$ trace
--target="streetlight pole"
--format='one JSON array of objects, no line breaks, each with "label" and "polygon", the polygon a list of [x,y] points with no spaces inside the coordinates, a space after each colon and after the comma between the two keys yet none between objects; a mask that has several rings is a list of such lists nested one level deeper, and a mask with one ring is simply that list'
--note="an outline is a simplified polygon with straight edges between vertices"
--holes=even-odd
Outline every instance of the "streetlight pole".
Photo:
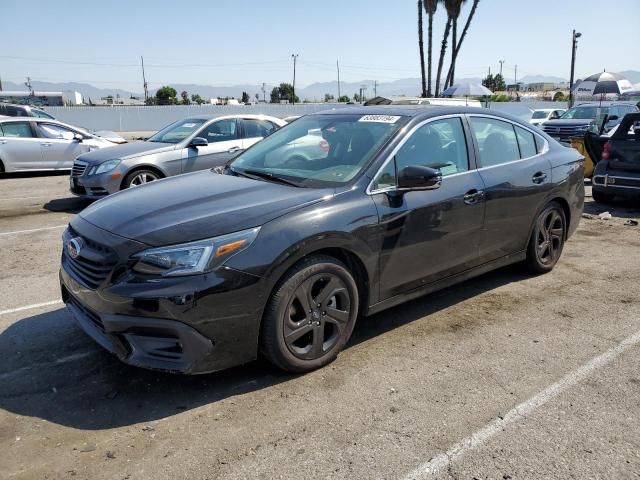
[{"label": "streetlight pole", "polygon": [[297,54],[292,54],[291,56],[293,59],[293,87],[292,102],[294,106],[295,104],[295,88],[296,68],[296,61],[299,55]]},{"label": "streetlight pole", "polygon": [[574,29],[572,32],[572,44],[571,67],[570,74],[569,97],[569,102],[568,106],[572,107],[574,99],[573,93],[574,75],[575,63],[575,59],[577,47],[577,40],[582,34]]}]

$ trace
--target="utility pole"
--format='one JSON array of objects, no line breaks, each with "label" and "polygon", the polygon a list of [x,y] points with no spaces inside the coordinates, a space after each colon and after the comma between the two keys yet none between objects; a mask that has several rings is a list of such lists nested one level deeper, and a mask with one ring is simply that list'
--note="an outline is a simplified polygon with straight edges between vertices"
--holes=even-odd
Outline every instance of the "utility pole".
[{"label": "utility pole", "polygon": [[503,63],[505,63],[505,60],[499,60],[500,66],[500,75],[502,78],[503,67]]},{"label": "utility pole", "polygon": [[265,82],[262,83],[262,88],[261,88],[263,95],[263,102],[266,103],[266,97],[265,86]]},{"label": "utility pole", "polygon": [[377,80],[374,80],[374,97],[377,97]]},{"label": "utility pole", "polygon": [[514,86],[517,86],[517,63],[514,67]]},{"label": "utility pole", "polygon": [[0,91],[2,91],[3,90],[2,85],[2,81],[0,76]]},{"label": "utility pole", "polygon": [[295,87],[296,69],[296,61],[299,55],[297,54],[292,54],[293,62],[293,89],[292,102],[295,106]]},{"label": "utility pole", "polygon": [[575,59],[577,47],[577,39],[581,37],[582,34],[574,29],[572,32],[572,45],[571,66],[570,73],[569,96],[569,101],[568,106],[572,107],[574,99],[573,92],[574,75],[575,63]]},{"label": "utility pole", "polygon": [[366,85],[362,84],[360,87],[360,102],[363,103],[364,103],[364,93],[367,87]]},{"label": "utility pole", "polygon": [[336,63],[337,69],[338,87],[338,100],[337,98],[338,102],[341,96],[340,85],[340,77],[339,62],[337,58]]},{"label": "utility pole", "polygon": [[145,75],[144,65],[144,61],[142,55],[141,57],[141,65],[143,80],[143,84],[145,103],[146,103],[148,99],[148,86]]},{"label": "utility pole", "polygon": [[31,84],[31,79],[30,77],[26,77],[27,81],[24,84],[28,89],[30,93],[31,96],[34,96],[34,91]]}]

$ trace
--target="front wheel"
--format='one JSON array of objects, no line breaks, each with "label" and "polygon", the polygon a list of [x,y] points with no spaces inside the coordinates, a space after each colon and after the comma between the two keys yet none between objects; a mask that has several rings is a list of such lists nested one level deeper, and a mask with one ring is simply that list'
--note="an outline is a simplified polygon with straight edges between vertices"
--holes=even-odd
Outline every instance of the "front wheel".
[{"label": "front wheel", "polygon": [[354,328],[358,313],[359,299],[356,282],[347,268],[334,258],[322,255],[315,255],[304,260],[294,267],[277,285],[265,311],[261,332],[261,351],[269,361],[284,370],[295,372],[305,372],[319,368],[333,361],[348,341]]},{"label": "front wheel", "polygon": [[527,250],[526,264],[529,269],[536,273],[545,273],[551,271],[561,256],[566,236],[566,219],[564,211],[560,205],[555,202],[550,202],[537,217],[529,242]]},{"label": "front wheel", "polygon": [[127,188],[139,186],[159,179],[162,177],[156,172],[151,170],[143,169],[145,170],[136,170],[128,174],[123,183],[123,188]]},{"label": "front wheel", "polygon": [[600,203],[611,203],[613,200],[614,196],[608,193],[603,192],[592,188],[592,197],[595,202]]}]

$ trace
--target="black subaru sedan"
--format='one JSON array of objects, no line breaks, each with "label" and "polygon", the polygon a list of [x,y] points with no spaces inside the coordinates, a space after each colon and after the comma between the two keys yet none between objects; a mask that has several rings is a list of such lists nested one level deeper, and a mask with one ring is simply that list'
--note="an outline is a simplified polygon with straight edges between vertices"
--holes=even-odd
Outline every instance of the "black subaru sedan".
[{"label": "black subaru sedan", "polygon": [[303,373],[332,362],[348,341],[358,319],[508,264],[520,262],[538,274],[550,271],[561,256],[564,243],[577,228],[583,205],[583,158],[517,118],[478,108],[349,107],[302,117],[241,154],[221,174],[208,170],[166,179],[119,193],[96,202],[73,219],[65,233],[60,274],[63,301],[83,329],[98,343],[131,365],[185,373],[211,372],[254,360],[259,353],[282,369]]}]

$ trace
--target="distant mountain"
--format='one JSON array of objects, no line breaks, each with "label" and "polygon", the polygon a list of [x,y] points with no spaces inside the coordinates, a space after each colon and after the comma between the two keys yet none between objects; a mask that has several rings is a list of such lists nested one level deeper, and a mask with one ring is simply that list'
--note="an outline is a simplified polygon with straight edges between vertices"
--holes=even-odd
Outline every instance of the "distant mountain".
[{"label": "distant mountain", "polygon": [[522,77],[519,81],[525,84],[534,83],[557,83],[568,82],[568,79],[560,77],[553,76],[537,75],[529,75]]},{"label": "distant mountain", "polygon": [[628,70],[620,72],[619,73],[624,76],[633,84],[640,83],[640,71],[631,70]]},{"label": "distant mountain", "polygon": [[[72,82],[58,83],[35,81],[31,81],[34,90],[39,91],[51,91],[55,92],[66,91],[76,91],[81,93],[85,99],[90,98],[94,100],[111,95],[115,96],[119,95],[123,98],[128,98],[132,95],[137,96],[142,96],[142,93],[134,93],[120,89],[99,88],[89,84]],[[23,91],[27,90],[24,84],[20,84],[8,81],[2,81],[3,90]]]}]

